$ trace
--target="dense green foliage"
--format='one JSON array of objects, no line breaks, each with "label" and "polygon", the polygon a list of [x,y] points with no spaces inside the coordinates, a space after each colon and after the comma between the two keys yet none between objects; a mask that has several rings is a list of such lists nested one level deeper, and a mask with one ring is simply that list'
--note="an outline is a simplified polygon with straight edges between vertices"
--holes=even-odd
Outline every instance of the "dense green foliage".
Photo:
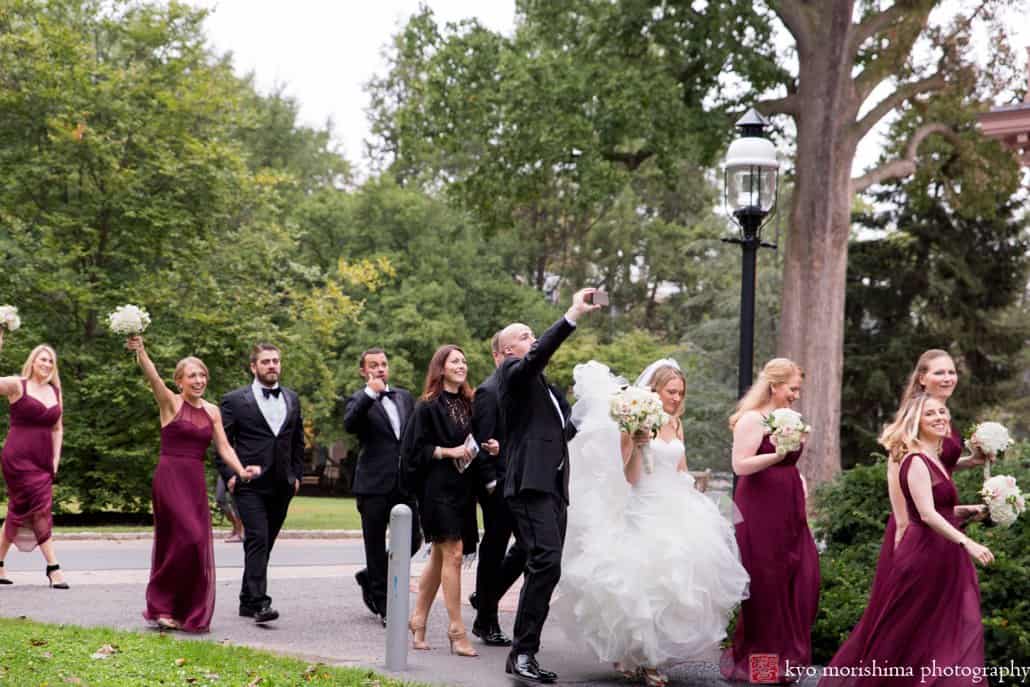
[{"label": "dense green foliage", "polygon": [[[890,506],[887,497],[885,465],[882,461],[874,464],[857,466],[846,471],[835,481],[823,486],[817,495],[815,537],[827,546],[821,557],[822,583],[818,619],[813,631],[813,663],[825,665],[857,622],[865,608]],[[1030,527],[1024,514],[1010,529],[973,523],[965,531],[973,539],[987,546],[996,555],[996,563],[986,568],[978,567],[985,638],[987,665],[1008,665],[1010,660],[1030,655]],[[1030,484],[1030,442],[1022,442],[1009,450],[1006,459],[996,464],[992,474],[1013,475],[1024,489]],[[978,491],[984,481],[980,468],[955,473],[961,503],[979,503]]]}]

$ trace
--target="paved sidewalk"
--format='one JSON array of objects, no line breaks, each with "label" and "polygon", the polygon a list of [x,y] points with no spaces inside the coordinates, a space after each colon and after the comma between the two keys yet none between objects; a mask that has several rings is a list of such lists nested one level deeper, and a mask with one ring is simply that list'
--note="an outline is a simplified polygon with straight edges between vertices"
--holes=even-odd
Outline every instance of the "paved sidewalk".
[{"label": "paved sidewalk", "polygon": [[[265,628],[236,615],[242,558],[239,544],[226,544],[216,539],[217,578],[215,615],[209,635],[183,638],[247,645],[335,665],[366,666],[385,673],[385,628],[364,607],[353,575],[362,565],[361,540],[303,539],[281,541],[273,553],[269,592],[282,618]],[[57,547],[71,590],[63,592],[47,588],[38,552],[8,556],[7,564],[13,586],[0,587],[0,616],[25,617],[44,622],[111,627],[149,632],[140,614],[149,573],[149,540],[103,541],[66,541]],[[466,658],[448,655],[446,636],[447,619],[441,598],[431,612],[427,637],[433,651],[408,651],[409,670],[397,676],[412,681],[449,685],[485,686],[518,684],[502,672],[507,649],[486,647],[473,638],[480,657]],[[560,672],[560,684],[631,685],[566,637],[553,617],[546,626],[539,658],[542,665]],[[674,666],[668,671],[675,685],[725,685],[714,666],[715,656]],[[510,634],[518,590],[514,588],[501,603],[501,625]],[[463,596],[474,587],[474,571],[463,571]],[[474,611],[463,603],[466,626],[471,627]],[[412,587],[425,560],[414,560]]]}]

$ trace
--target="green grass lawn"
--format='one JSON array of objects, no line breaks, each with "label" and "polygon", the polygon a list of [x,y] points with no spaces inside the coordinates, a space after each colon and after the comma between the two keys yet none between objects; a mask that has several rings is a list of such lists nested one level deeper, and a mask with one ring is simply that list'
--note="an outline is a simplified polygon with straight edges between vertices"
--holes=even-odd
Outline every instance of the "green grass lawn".
[{"label": "green grass lawn", "polygon": [[[338,530],[343,529],[360,530],[360,519],[354,498],[315,497],[297,496],[291,503],[284,529],[305,530]],[[54,527],[58,534],[91,531],[98,531],[109,533],[150,531],[151,527],[118,525],[116,526],[60,526]],[[230,523],[224,518],[216,515],[213,523],[216,528],[228,528]],[[0,516],[6,516],[6,503],[0,503]]]},{"label": "green grass lawn", "polygon": [[45,685],[88,685],[92,687],[152,687],[156,685],[279,687],[298,685],[376,687],[399,687],[408,683],[382,676],[366,669],[329,667],[247,648],[224,645],[207,641],[180,641],[157,632],[141,633],[61,625],[50,625],[23,620],[0,618],[0,685],[7,687],[39,687]]}]

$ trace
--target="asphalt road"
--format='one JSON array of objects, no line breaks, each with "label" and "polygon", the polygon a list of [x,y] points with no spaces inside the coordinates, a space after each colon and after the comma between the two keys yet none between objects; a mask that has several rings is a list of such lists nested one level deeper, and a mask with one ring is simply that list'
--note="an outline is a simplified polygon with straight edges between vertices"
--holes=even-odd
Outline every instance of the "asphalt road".
[{"label": "asphalt road", "polygon": [[[385,628],[364,608],[353,574],[363,565],[363,551],[360,539],[281,539],[272,554],[269,592],[282,615],[279,621],[263,628],[237,615],[237,597],[242,570],[242,546],[215,540],[217,573],[216,606],[211,632],[196,639],[247,645],[335,665],[365,666],[385,672]],[[43,572],[44,563],[38,551],[27,554],[12,550],[6,560],[8,573],[15,585],[0,587],[0,615],[10,617],[24,616],[39,621],[151,631],[140,617],[149,570],[151,541],[146,539],[123,541],[59,541],[55,543],[71,591],[49,590]],[[486,647],[473,640],[480,657],[466,658],[448,655],[446,637],[446,613],[440,598],[432,609],[427,637],[434,651],[408,651],[409,670],[397,676],[413,681],[451,685],[518,685],[502,671],[507,649]],[[553,619],[546,627],[538,657],[542,666],[558,671],[561,684],[599,685],[630,684],[565,636]],[[672,685],[723,685],[712,656],[670,667]],[[518,589],[510,592],[501,605],[501,626],[510,633]],[[473,587],[473,571],[463,575],[463,594]],[[474,612],[466,604],[463,608],[466,625],[471,627]],[[412,575],[416,575],[424,562],[416,556]]]}]

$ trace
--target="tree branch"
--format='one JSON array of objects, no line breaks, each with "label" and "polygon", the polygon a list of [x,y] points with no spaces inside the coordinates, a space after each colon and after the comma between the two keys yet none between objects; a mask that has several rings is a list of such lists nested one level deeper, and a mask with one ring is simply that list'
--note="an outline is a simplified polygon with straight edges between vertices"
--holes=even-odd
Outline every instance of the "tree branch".
[{"label": "tree branch", "polygon": [[629,171],[636,171],[643,163],[654,155],[654,151],[646,150],[642,150],[634,153],[630,153],[613,151],[602,152],[602,157],[607,160],[613,162],[617,162],[625,165]]},{"label": "tree branch", "polygon": [[798,0],[781,0],[777,3],[772,3],[772,8],[794,38],[800,51],[803,43],[808,40],[811,33],[808,19],[805,14],[803,3]]},{"label": "tree branch", "polygon": [[904,157],[885,163],[861,176],[851,179],[851,192],[861,192],[873,185],[882,183],[887,180],[901,178],[911,175],[916,171],[916,158],[919,146],[929,136],[933,134],[939,134],[947,138],[954,143],[958,143],[960,139],[957,133],[950,127],[942,123],[929,123],[922,126],[914,132],[906,147]]},{"label": "tree branch", "polygon": [[891,7],[869,16],[854,26],[848,49],[850,54],[855,55],[865,41],[879,33],[898,20],[904,17],[911,8],[904,2],[897,0]]},{"label": "tree branch", "polygon": [[768,116],[776,114],[787,114],[795,116],[800,115],[798,97],[795,92],[784,97],[775,99],[759,101],[753,106],[764,115]]},{"label": "tree branch", "polygon": [[879,103],[855,124],[853,130],[856,136],[856,141],[860,140],[886,115],[912,97],[924,93],[941,90],[947,85],[945,77],[941,73],[937,73],[921,80],[902,84]]}]

